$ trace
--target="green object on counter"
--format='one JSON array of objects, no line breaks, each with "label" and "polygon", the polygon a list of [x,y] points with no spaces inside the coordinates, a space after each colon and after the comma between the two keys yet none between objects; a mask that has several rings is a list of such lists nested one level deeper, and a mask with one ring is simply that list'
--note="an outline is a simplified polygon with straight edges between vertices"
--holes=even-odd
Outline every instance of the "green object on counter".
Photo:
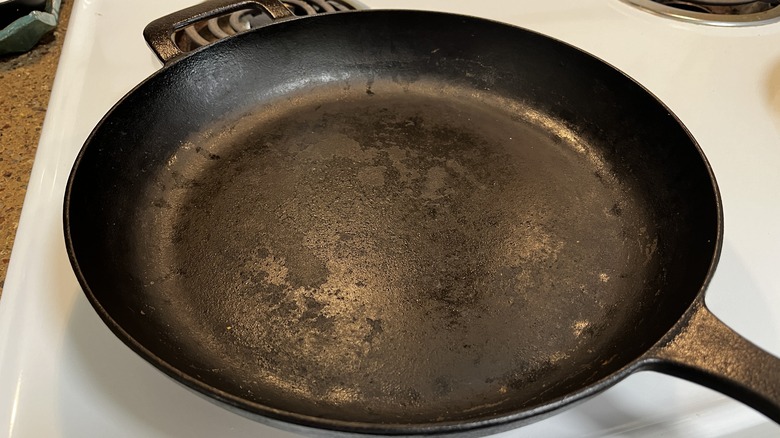
[{"label": "green object on counter", "polygon": [[43,36],[52,31],[57,25],[61,3],[61,0],[49,0],[44,11],[33,11],[11,23],[0,31],[0,55],[12,53],[26,52],[33,48]]}]

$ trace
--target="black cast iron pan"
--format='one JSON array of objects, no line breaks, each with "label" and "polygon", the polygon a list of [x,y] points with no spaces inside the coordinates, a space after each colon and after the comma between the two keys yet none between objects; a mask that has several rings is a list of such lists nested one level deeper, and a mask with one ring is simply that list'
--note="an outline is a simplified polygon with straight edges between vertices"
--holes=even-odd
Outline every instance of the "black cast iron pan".
[{"label": "black cast iron pan", "polygon": [[[68,253],[86,295],[111,330],[146,360],[181,383],[242,414],[262,420],[334,431],[385,434],[489,433],[539,419],[606,389],[631,373],[651,369],[699,382],[747,403],[777,422],[780,418],[780,362],[731,331],[705,308],[703,297],[719,256],[723,218],[715,180],[700,149],[676,117],[645,89],[610,66],[570,46],[529,31],[480,19],[432,12],[366,11],[293,19],[279,2],[259,1],[211,1],[152,23],[145,35],[166,66],[123,98],[96,127],[77,159],[67,187],[64,216]],[[263,8],[280,21],[183,56],[169,38],[175,28],[252,4]]]}]

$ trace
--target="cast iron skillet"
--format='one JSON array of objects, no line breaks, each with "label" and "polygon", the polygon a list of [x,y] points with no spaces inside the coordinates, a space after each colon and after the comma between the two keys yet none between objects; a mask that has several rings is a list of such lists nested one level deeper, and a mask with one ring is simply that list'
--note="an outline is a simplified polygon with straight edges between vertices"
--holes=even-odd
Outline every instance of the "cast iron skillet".
[{"label": "cast iron skillet", "polygon": [[[166,66],[123,98],[93,131],[75,162],[65,197],[64,224],[68,253],[85,294],[110,329],[138,354],[171,377],[227,407],[259,420],[345,432],[388,434],[490,433],[536,420],[604,390],[635,371],[651,369],[686,378],[724,392],[780,422],[780,362],[731,331],[705,308],[703,297],[721,248],[722,212],[715,181],[700,148],[675,116],[645,89],[610,66],[570,46],[529,31],[475,18],[431,12],[366,11],[293,19],[280,3],[270,0],[223,2],[205,3],[152,23],[144,34]],[[280,21],[183,56],[169,38],[173,29],[252,4],[263,8]]]}]

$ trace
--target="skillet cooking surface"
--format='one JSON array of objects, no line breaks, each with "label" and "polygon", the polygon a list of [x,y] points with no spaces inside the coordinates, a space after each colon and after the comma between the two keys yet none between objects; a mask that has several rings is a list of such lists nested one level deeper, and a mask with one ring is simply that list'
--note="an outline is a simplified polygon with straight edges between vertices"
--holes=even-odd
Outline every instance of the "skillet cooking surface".
[{"label": "skillet cooking surface", "polygon": [[599,381],[635,360],[670,328],[701,289],[714,253],[717,231],[715,194],[707,168],[695,144],[673,116],[641,87],[606,65],[570,47],[529,32],[491,22],[441,14],[376,11],[333,15],[281,23],[225,41],[168,66],[124,99],[98,127],[79,158],[66,203],[70,243],[89,298],[116,333],[151,362],[199,391],[213,391],[226,402],[279,418],[295,415],[363,423],[418,424],[491,418],[540,405]]}]

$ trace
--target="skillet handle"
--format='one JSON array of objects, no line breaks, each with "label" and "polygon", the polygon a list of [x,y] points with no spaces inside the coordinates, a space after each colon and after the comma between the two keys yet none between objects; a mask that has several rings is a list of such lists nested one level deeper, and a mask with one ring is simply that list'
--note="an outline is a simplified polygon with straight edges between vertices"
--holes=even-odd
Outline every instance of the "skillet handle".
[{"label": "skillet handle", "polygon": [[143,34],[148,44],[163,63],[167,63],[184,54],[175,43],[172,38],[174,32],[201,21],[256,6],[267,12],[273,20],[278,20],[293,17],[293,13],[280,1],[276,0],[210,0],[170,14],[155,20],[145,27]]},{"label": "skillet handle", "polygon": [[774,422],[780,424],[780,359],[764,351],[735,332],[711,313],[700,299],[690,313],[687,322],[676,329],[676,334],[667,342],[650,353],[654,358],[650,360],[649,368],[694,382],[718,391],[750,406],[765,415]]}]

